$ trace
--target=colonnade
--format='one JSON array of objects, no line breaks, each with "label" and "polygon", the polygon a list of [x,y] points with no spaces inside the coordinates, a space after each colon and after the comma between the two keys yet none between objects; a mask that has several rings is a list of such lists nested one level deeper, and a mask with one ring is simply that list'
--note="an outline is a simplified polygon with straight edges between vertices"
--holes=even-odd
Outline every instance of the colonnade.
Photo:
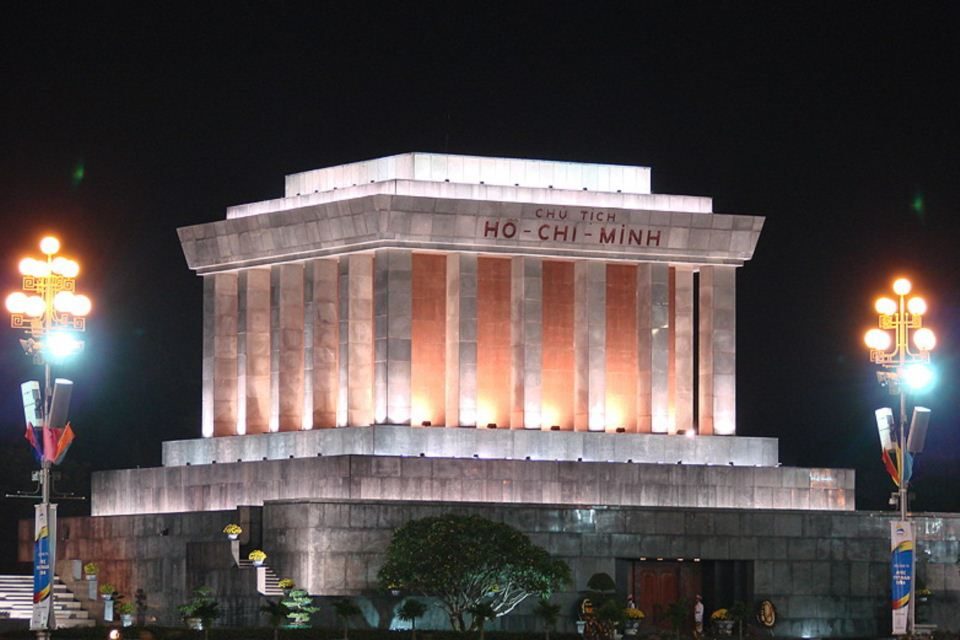
[{"label": "colonnade", "polygon": [[735,432],[735,266],[615,262],[459,253],[420,252],[407,249],[378,250],[204,275],[203,394],[203,432],[205,436],[382,424],[558,430],[715,434],[729,435]]}]

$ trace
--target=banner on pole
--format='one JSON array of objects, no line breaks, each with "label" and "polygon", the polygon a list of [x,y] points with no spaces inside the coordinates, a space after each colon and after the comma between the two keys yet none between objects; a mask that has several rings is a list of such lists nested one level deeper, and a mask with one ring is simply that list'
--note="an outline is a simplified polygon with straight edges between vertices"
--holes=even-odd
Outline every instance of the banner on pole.
[{"label": "banner on pole", "polygon": [[893,521],[891,525],[891,595],[892,617],[892,634],[897,635],[905,635],[908,631],[909,613],[912,605],[910,601],[912,592],[914,551],[915,546],[913,524],[902,521]]},{"label": "banner on pole", "polygon": [[53,576],[51,552],[51,540],[47,504],[35,505],[34,575],[33,606],[30,630],[46,630],[51,628],[51,620],[53,597]]}]

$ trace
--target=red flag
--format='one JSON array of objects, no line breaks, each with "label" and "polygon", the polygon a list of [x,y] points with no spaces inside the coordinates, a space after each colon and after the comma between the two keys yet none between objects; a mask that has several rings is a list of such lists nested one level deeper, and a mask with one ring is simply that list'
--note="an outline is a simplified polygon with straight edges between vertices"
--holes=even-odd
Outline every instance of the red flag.
[{"label": "red flag", "polygon": [[74,439],[74,434],[69,421],[63,429],[58,429],[57,431],[61,432],[58,437],[56,452],[53,462],[54,464],[58,464],[62,461]]},{"label": "red flag", "polygon": [[55,429],[47,427],[42,430],[43,450],[43,457],[48,460],[53,461],[55,457],[56,449],[56,444],[59,437],[59,429]]},{"label": "red flag", "polygon": [[882,450],[882,460],[887,471],[893,480],[895,485],[899,486],[899,474],[887,450]]},{"label": "red flag", "polygon": [[37,439],[33,425],[28,422],[24,436],[26,440],[30,443],[38,460],[42,459],[43,453],[43,449],[40,443]]}]

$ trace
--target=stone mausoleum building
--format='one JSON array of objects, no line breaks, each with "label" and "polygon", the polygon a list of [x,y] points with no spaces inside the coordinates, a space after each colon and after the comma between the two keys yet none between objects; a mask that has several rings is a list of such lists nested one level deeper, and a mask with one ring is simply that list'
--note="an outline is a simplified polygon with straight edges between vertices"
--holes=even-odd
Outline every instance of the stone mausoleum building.
[{"label": "stone mausoleum building", "polygon": [[[565,606],[560,629],[574,629],[574,604],[593,572],[614,575],[624,599],[631,594],[653,624],[667,604],[701,592],[708,609],[768,599],[778,608],[777,636],[866,636],[889,632],[889,513],[855,512],[853,470],[780,467],[777,439],[736,436],[736,272],[752,258],[764,221],[760,216],[715,213],[710,197],[653,194],[650,168],[419,153],[409,153],[286,176],[284,197],[228,208],[225,220],[178,230],[188,265],[203,281],[202,423],[196,440],[165,443],[161,468],[111,471],[94,474],[91,517],[62,520],[59,574],[69,577],[79,562],[95,561],[126,594],[144,588],[154,617],[173,623],[175,606],[200,583],[214,587],[227,609],[227,623],[253,624],[276,576],[289,576],[315,596],[351,595],[363,604],[366,625],[390,627],[399,598],[380,592],[375,579],[393,529],[411,518],[452,512],[477,514],[512,524],[571,565],[576,583],[557,597]],[[931,514],[918,518],[921,580],[945,602],[957,602],[960,517]],[[956,628],[960,623],[955,605],[918,610],[919,618]],[[527,609],[497,621],[502,628],[533,628]],[[267,567],[252,569],[244,559],[254,547],[267,551]],[[245,534],[231,544],[220,531],[227,522],[242,523]],[[29,522],[23,527],[21,557],[29,559]]]}]

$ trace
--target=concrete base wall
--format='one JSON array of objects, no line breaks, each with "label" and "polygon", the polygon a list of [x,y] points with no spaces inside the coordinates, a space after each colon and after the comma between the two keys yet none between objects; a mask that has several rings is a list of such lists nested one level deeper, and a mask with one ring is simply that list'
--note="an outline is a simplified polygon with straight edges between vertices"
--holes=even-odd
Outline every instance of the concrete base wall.
[{"label": "concrete base wall", "polygon": [[283,499],[394,500],[539,504],[729,508],[854,510],[854,474],[853,470],[659,464],[370,456],[365,454],[317,457],[109,471],[93,473],[91,511],[93,516],[225,510],[241,505],[261,505],[268,501]]},{"label": "concrete base wall", "polygon": [[[315,595],[351,595],[363,605],[367,624],[387,628],[398,599],[379,592],[375,579],[393,530],[410,519],[451,513],[475,514],[512,525],[572,566],[575,584],[553,599],[563,605],[560,630],[574,630],[573,606],[590,575],[601,570],[615,576],[618,563],[643,558],[700,558],[701,562],[743,560],[751,573],[754,600],[771,599],[779,612],[775,636],[874,636],[889,633],[889,513],[859,513],[508,505],[409,502],[312,500],[267,503],[262,509],[243,508],[233,511],[60,519],[58,572],[69,573],[72,559],[99,563],[102,582],[113,582],[127,596],[142,587],[148,594],[149,616],[169,625],[179,622],[175,610],[197,585],[214,588],[226,612],[221,624],[256,624],[259,620],[255,571],[237,567],[222,529],[227,522],[239,522],[245,529],[240,546],[241,558],[252,548],[261,547],[269,554],[267,562],[279,576],[291,577]],[[919,538],[918,575],[935,594],[925,617],[942,628],[960,627],[960,574],[955,563],[960,551],[960,515],[931,515],[916,517]],[[529,613],[532,602],[497,623],[503,629],[534,629],[536,621]],[[20,523],[20,560],[30,560],[31,521]],[[710,610],[731,603],[722,601],[705,603]]]},{"label": "concrete base wall", "polygon": [[453,458],[517,459],[605,462],[675,463],[680,459],[686,464],[710,464],[746,466],[776,466],[778,462],[778,440],[774,438],[739,437],[682,437],[657,434],[555,432],[526,430],[420,427],[377,425],[370,426],[172,441],[163,442],[163,466],[177,466],[244,461],[254,461],[349,454],[397,456],[419,456]]}]

